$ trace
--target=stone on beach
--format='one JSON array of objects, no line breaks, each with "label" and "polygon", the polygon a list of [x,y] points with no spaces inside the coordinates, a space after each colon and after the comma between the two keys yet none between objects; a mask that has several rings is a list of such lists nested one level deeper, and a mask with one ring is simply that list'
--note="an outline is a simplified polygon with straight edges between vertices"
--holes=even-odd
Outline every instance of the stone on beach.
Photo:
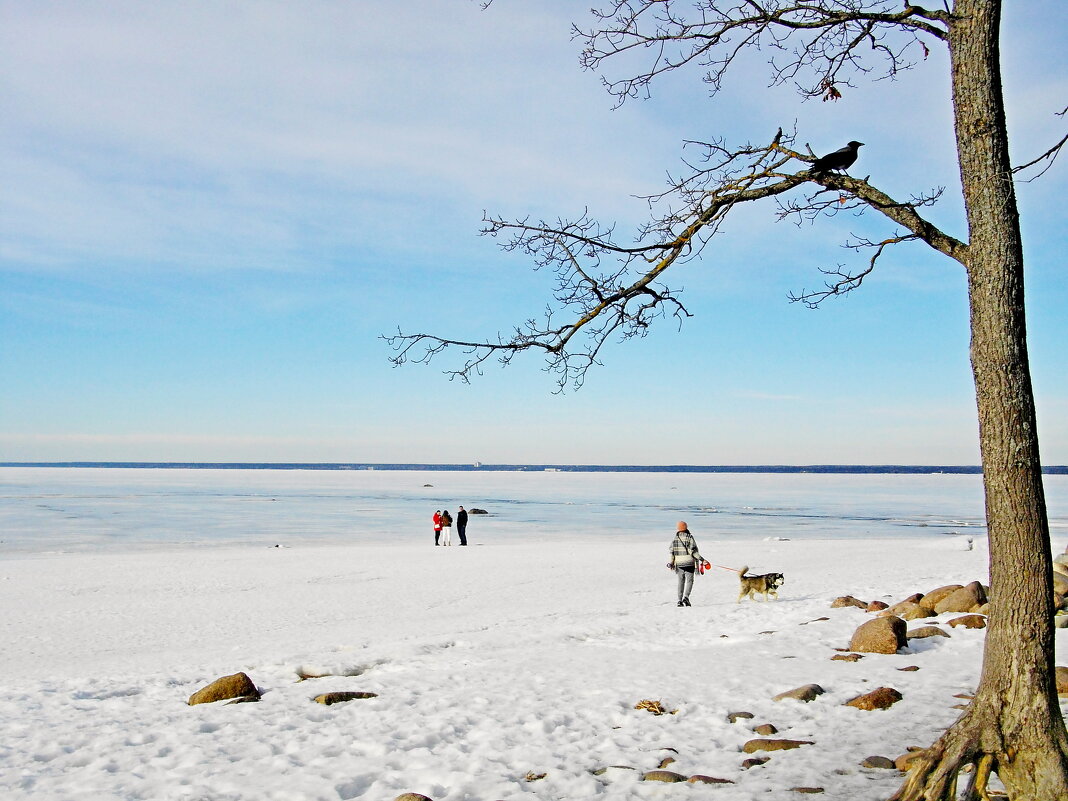
[{"label": "stone on beach", "polygon": [[907,645],[907,626],[904,620],[895,616],[872,619],[866,622],[856,629],[852,637],[849,647],[850,651],[865,653],[894,654],[900,649]]},{"label": "stone on beach", "polygon": [[786,739],[777,739],[761,738],[747,741],[742,748],[743,752],[749,754],[762,751],[769,751],[792,750],[808,745],[813,745],[815,741]]},{"label": "stone on beach", "polygon": [[962,584],[950,584],[932,590],[924,595],[919,602],[922,605],[932,609],[943,600],[957,590],[962,588]]},{"label": "stone on beach", "polygon": [[869,604],[850,595],[840,596],[834,599],[831,604],[831,608],[839,608],[854,607],[863,609],[867,609],[868,605]]},{"label": "stone on beach", "polygon": [[190,696],[187,703],[193,705],[237,698],[250,697],[259,698],[260,693],[250,678],[243,671],[235,674],[219,678]]},{"label": "stone on beach", "polygon": [[974,581],[952,592],[936,604],[934,608],[937,613],[954,612],[964,613],[972,612],[987,602],[987,596],[984,588],[978,581]]},{"label": "stone on beach", "polygon": [[936,616],[934,609],[923,605],[921,603],[909,600],[905,600],[887,608],[881,612],[879,616],[886,617],[896,616],[906,620],[912,620],[928,618]]},{"label": "stone on beach", "polygon": [[886,687],[879,688],[846,701],[844,705],[867,711],[886,709],[902,699],[901,693],[894,688]]},{"label": "stone on beach", "polygon": [[810,702],[820,695],[822,695],[825,691],[819,684],[808,684],[797,688],[780,693],[772,698],[773,701],[779,701],[787,699],[793,699],[805,702]]},{"label": "stone on beach", "polygon": [[317,695],[313,700],[317,703],[328,705],[356,700],[373,698],[377,697],[377,693],[369,692],[345,691],[337,691]]},{"label": "stone on beach", "polygon": [[937,626],[929,625],[910,630],[906,634],[908,640],[929,638],[932,637],[949,637],[949,634]]},{"label": "stone on beach", "polygon": [[948,625],[955,628],[959,626],[971,629],[981,629],[987,626],[986,617],[980,614],[969,614],[949,620]]},{"label": "stone on beach", "polygon": [[665,770],[653,770],[642,774],[641,781],[656,781],[669,783],[682,782],[686,782],[688,777],[673,771]]}]

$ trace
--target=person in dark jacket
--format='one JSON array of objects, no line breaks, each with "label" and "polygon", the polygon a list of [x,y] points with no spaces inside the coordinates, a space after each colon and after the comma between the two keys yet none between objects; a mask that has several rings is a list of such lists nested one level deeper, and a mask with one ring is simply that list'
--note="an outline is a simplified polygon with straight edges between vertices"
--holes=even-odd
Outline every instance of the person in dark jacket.
[{"label": "person in dark jacket", "polygon": [[688,530],[687,523],[681,520],[677,524],[677,530],[670,547],[671,560],[667,566],[675,571],[678,577],[678,607],[687,607],[691,606],[689,598],[693,583],[694,575],[698,565],[703,559],[698,551],[696,542],[692,534]]},{"label": "person in dark jacket", "polygon": [[460,546],[467,546],[466,533],[466,528],[468,520],[468,513],[461,504],[456,517],[456,525]]}]

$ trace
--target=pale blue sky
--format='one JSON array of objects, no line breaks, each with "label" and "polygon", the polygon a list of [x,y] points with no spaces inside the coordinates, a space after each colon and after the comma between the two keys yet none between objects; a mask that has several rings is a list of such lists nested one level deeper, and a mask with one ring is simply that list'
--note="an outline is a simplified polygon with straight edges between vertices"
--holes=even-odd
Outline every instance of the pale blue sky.
[{"label": "pale blue sky", "polygon": [[[781,124],[821,153],[854,138],[866,143],[855,171],[900,199],[943,184],[948,192],[933,217],[962,238],[944,55],[939,52],[899,81],[861,85],[836,103],[803,102],[787,89],[769,90],[759,60],[737,72],[714,101],[693,74],[663,83],[651,99],[614,110],[596,75],[580,71],[569,22],[584,21],[588,3],[499,0],[485,13],[471,0],[300,2],[0,2],[0,460],[117,460],[649,463],[658,464],[871,463],[973,464],[978,462],[963,275],[957,265],[913,245],[892,253],[862,290],[815,312],[787,302],[786,293],[819,284],[818,268],[857,259],[840,245],[853,232],[884,236],[893,230],[870,218],[823,221],[801,228],[774,221],[774,206],[741,209],[704,259],[668,276],[695,316],[680,329],[665,321],[647,339],[609,347],[582,391],[558,396],[536,355],[464,385],[442,376],[441,366],[392,368],[380,335],[402,329],[485,338],[542,311],[551,279],[477,234],[483,209],[511,217],[593,214],[626,228],[643,219],[637,195],[655,192],[678,163],[682,141],[724,135],[732,141],[767,141]],[[1062,159],[1039,181],[1019,186],[1028,261],[1030,345],[1045,462],[1068,464],[1068,286],[1063,272],[1068,161]],[[1064,134],[1068,79],[1063,2],[1008,4],[1003,47],[1013,149],[1017,163],[1038,155]]]}]

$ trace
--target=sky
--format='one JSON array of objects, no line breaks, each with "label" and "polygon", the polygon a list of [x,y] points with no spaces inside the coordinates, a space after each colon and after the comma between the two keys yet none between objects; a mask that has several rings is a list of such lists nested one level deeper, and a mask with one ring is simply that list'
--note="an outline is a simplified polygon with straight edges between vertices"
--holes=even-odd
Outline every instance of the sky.
[{"label": "sky", "polygon": [[[821,153],[855,139],[866,142],[854,171],[899,199],[945,186],[931,218],[950,233],[965,239],[954,156],[946,57],[938,50],[896,81],[860,82],[836,102],[804,101],[789,87],[771,87],[762,54],[740,65],[714,98],[693,71],[655,85],[652,96],[616,107],[597,74],[580,69],[571,23],[588,24],[588,3],[450,0],[316,2],[0,2],[0,461],[203,461],[635,464],[978,464],[977,423],[969,362],[966,286],[960,266],[913,244],[889,253],[862,289],[813,311],[787,301],[788,293],[820,285],[819,269],[864,259],[841,246],[853,234],[888,237],[894,230],[871,217],[838,217],[800,226],[777,220],[772,205],[740,208],[700,260],[676,267],[665,277],[695,316],[680,326],[664,320],[645,339],[609,344],[581,390],[561,394],[534,354],[462,384],[442,374],[459,359],[393,368],[384,335],[402,331],[490,339],[544,310],[552,277],[478,232],[484,211],[508,218],[594,216],[631,232],[647,217],[640,196],[658,192],[680,164],[685,140],[768,141],[780,125]],[[1018,186],[1027,262],[1029,344],[1044,463],[1068,464],[1068,283],[1063,272],[1068,156],[1041,178]],[[1068,86],[1067,23],[1059,0],[1006,5],[1001,44],[1013,161],[1028,162],[1064,136]]]}]

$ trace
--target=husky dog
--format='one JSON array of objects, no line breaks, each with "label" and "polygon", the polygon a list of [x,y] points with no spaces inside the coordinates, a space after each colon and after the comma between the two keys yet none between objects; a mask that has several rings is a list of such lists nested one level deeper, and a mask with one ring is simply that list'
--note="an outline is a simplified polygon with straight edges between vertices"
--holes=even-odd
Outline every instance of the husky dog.
[{"label": "husky dog", "polygon": [[749,597],[755,600],[757,594],[762,594],[765,601],[769,600],[769,596],[777,599],[777,590],[784,582],[784,576],[780,573],[773,573],[751,576],[745,575],[748,570],[748,566],[744,566],[739,570],[740,586],[740,593],[738,599],[738,604],[744,598]]}]

